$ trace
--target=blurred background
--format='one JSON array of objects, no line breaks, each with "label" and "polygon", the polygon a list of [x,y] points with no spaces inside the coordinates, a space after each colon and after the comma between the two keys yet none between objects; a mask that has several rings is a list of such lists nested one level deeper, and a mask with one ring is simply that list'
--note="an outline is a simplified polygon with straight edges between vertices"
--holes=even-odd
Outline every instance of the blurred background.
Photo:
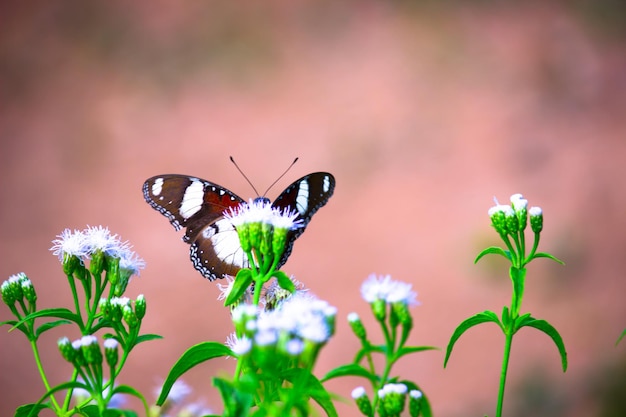
[{"label": "blurred background", "polygon": [[[415,329],[410,344],[439,346],[442,350],[413,355],[398,364],[394,373],[417,381],[431,399],[436,417],[494,414],[503,342],[497,326],[482,325],[466,333],[457,344],[446,370],[442,368],[445,347],[456,325],[469,316],[487,309],[498,311],[511,300],[507,264],[495,257],[472,264],[478,251],[499,242],[486,213],[496,196],[503,203],[515,192],[544,209],[545,225],[540,248],[566,261],[565,267],[543,259],[530,264],[523,311],[548,320],[562,333],[571,367],[562,374],[557,350],[546,335],[526,328],[514,339],[505,406],[506,416],[626,416],[626,342],[614,346],[626,323],[625,283],[626,257],[626,8],[622,1],[403,1],[127,2],[103,2],[4,2],[0,3],[0,278],[25,271],[38,290],[40,308],[70,306],[70,293],[57,258],[50,253],[51,241],[64,229],[103,224],[132,244],[148,266],[128,287],[129,297],[144,293],[149,306],[143,330],[165,338],[138,346],[119,381],[141,389],[150,401],[172,364],[187,347],[205,340],[224,341],[232,329],[228,311],[216,299],[220,291],[193,269],[182,236],[144,202],[140,187],[146,178],[163,173],[191,174],[222,184],[247,199],[255,194],[227,158],[232,155],[260,191],[270,185],[297,155],[300,160],[268,194],[271,199],[295,179],[314,171],[331,171],[338,181],[334,197],[313,219],[284,268],[320,297],[338,307],[338,333],[324,350],[316,374],[351,361],[358,345],[344,319],[352,310],[360,313],[374,338],[378,335],[358,288],[373,271],[412,283],[422,305],[414,308]],[[35,401],[45,392],[25,338],[4,326],[0,332],[0,415],[12,415],[17,405]],[[232,373],[235,361],[218,359],[193,369],[184,379],[195,390],[192,395],[220,413],[221,403],[210,377]],[[72,373],[57,351],[56,341],[60,336],[78,337],[66,326],[46,334],[40,341],[43,364],[55,384]],[[345,398],[363,380],[347,379],[330,382],[327,387]],[[350,400],[337,405],[341,416],[358,415]],[[0,320],[12,319],[8,308],[0,306]]]}]

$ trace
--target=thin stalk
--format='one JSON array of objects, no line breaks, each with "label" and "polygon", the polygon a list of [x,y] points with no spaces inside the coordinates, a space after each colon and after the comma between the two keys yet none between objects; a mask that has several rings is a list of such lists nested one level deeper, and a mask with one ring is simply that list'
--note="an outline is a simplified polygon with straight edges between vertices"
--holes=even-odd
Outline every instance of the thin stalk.
[{"label": "thin stalk", "polygon": [[507,373],[512,341],[513,334],[512,329],[506,329],[506,335],[504,351],[501,373],[496,413],[496,417],[501,417],[504,397],[505,388]]},{"label": "thin stalk", "polygon": [[[37,344],[35,340],[30,340],[31,346],[35,359],[39,373],[46,389],[46,391],[50,391],[51,387],[46,377],[38,350]],[[61,409],[53,394],[49,396],[54,406],[58,413]]]}]

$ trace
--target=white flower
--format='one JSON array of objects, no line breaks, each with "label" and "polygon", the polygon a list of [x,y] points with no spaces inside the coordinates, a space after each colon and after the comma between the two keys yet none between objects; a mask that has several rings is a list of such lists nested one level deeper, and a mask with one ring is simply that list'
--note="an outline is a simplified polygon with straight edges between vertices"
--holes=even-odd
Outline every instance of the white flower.
[{"label": "white flower", "polygon": [[242,204],[235,208],[229,208],[223,213],[225,218],[227,218],[235,228],[243,224],[252,223],[263,223],[270,224],[276,228],[287,229],[289,230],[301,227],[303,221],[295,219],[300,215],[297,211],[290,211],[287,207],[283,210],[272,206],[271,202],[266,199],[258,198]]},{"label": "white flower", "polygon": [[414,305],[419,304],[416,300],[417,293],[411,291],[412,285],[402,282],[392,280],[390,275],[382,276],[371,274],[361,286],[361,294],[365,301],[371,304],[377,300],[382,300],[388,303],[396,303],[401,302],[407,305]]},{"label": "white flower", "polygon": [[297,339],[290,339],[286,344],[286,350],[290,355],[295,356],[299,355],[304,349],[304,344],[301,340]]},{"label": "white flower", "polygon": [[252,344],[251,340],[244,336],[238,338],[234,332],[227,338],[226,344],[237,356],[241,356],[246,354],[252,349]]},{"label": "white flower", "polygon": [[119,252],[114,256],[119,256],[120,260],[120,265],[119,263],[120,270],[127,271],[131,275],[135,275],[139,276],[141,269],[145,269],[145,261],[137,255],[134,251],[130,250],[130,246],[126,246],[122,248],[121,247]]},{"label": "white flower", "polygon": [[515,194],[510,197],[510,199],[513,209],[517,211],[526,209],[528,204],[527,200],[523,198],[522,194]]},{"label": "white flower", "polygon": [[423,395],[421,391],[417,390],[411,390],[409,393],[410,397],[415,400],[417,400],[423,397]]},{"label": "white flower", "polygon": [[86,248],[89,254],[96,252],[98,250],[110,255],[114,255],[127,245],[127,243],[122,243],[116,234],[111,234],[108,228],[100,226],[94,227],[88,226],[84,231]]},{"label": "white flower", "polygon": [[226,284],[217,283],[218,288],[220,291],[220,293],[217,299],[221,301],[225,300],[230,293],[231,292],[234,281],[233,277],[227,276],[226,275],[225,281],[226,279]]},{"label": "white flower", "polygon": [[541,216],[542,214],[542,210],[540,207],[534,206],[529,209],[529,215],[534,217],[535,216]]},{"label": "white flower", "polygon": [[275,208],[272,213],[271,223],[275,228],[280,229],[292,230],[303,226],[303,221],[300,219],[296,220],[299,215],[299,213],[295,210],[291,213],[287,207],[281,212],[279,208]]},{"label": "white flower", "polygon": [[56,236],[59,238],[52,241],[53,245],[50,249],[54,255],[58,256],[59,260],[62,261],[65,255],[81,258],[88,254],[88,250],[89,248],[86,242],[86,236],[82,231],[74,230],[74,233],[70,229],[66,229],[59,235]]},{"label": "white flower", "polygon": [[117,340],[112,338],[108,338],[104,340],[103,345],[104,349],[117,349],[117,348],[119,344]]},{"label": "white flower", "polygon": [[366,392],[364,387],[360,386],[355,388],[354,388],[351,393],[352,398],[356,400],[357,399],[362,397],[366,395]]}]

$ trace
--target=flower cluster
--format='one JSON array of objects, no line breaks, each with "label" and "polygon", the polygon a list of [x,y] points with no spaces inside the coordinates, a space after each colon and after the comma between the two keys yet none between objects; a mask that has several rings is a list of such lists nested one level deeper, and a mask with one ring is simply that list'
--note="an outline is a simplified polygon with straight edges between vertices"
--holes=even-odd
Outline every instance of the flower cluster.
[{"label": "flower cluster", "polygon": [[258,305],[264,284],[272,278],[276,278],[279,286],[291,294],[295,289],[294,284],[283,272],[278,269],[284,261],[283,256],[289,245],[289,232],[302,226],[302,222],[297,211],[273,207],[267,198],[258,198],[247,203],[243,203],[234,209],[230,208],[224,212],[225,218],[229,220],[237,232],[241,247],[245,253],[250,267],[241,269],[229,289],[229,293],[225,300],[225,304],[234,307],[239,303],[245,303],[249,288],[254,288],[254,297],[251,303]]},{"label": "flower cluster", "polygon": [[279,208],[273,207],[267,199],[260,198],[251,201],[247,204],[242,204],[235,209],[231,208],[225,212],[225,216],[233,225],[237,231],[242,248],[247,253],[253,253],[257,265],[261,267],[272,261],[278,262],[286,247],[288,232],[301,226],[301,222],[295,219],[299,216],[297,212],[291,212],[287,209],[281,211]]},{"label": "flower cluster", "polygon": [[69,276],[74,274],[80,279],[84,279],[86,271],[84,265],[85,260],[90,260],[89,271],[94,275],[100,275],[103,271],[107,271],[107,278],[114,287],[116,295],[122,295],[132,275],[139,275],[140,270],[145,267],[145,262],[133,251],[129,243],[120,239],[118,235],[112,233],[106,228],[101,226],[93,227],[88,226],[83,231],[66,229],[52,241],[53,245],[50,250],[56,255],[63,264],[64,272]]},{"label": "flower cluster", "polygon": [[503,205],[498,203],[489,209],[488,213],[492,221],[492,225],[501,236],[513,235],[519,232],[523,232],[527,226],[529,214],[531,229],[534,233],[540,233],[543,227],[543,216],[541,207],[532,207],[528,209],[528,202],[520,193],[514,194],[510,197],[511,205]]},{"label": "flower cluster", "polygon": [[[37,296],[32,283],[28,277],[22,272],[10,277],[0,285],[0,292],[4,303],[20,318],[21,314],[17,312],[15,305],[19,304],[22,309],[22,313],[26,315],[36,310],[36,304]],[[24,303],[25,300],[27,304]]]},{"label": "flower cluster", "polygon": [[419,303],[416,299],[417,293],[411,290],[413,285],[393,280],[390,275],[382,276],[371,274],[361,287],[361,294],[364,300],[370,304],[375,316],[379,320],[384,320],[387,315],[387,306],[390,306],[390,314],[393,321],[398,321],[403,324],[407,325],[411,325],[411,317],[408,312],[408,308]]},{"label": "flower cluster", "polygon": [[250,367],[266,364],[268,360],[274,361],[277,365],[276,356],[289,363],[296,364],[313,365],[320,349],[335,332],[335,324],[336,308],[323,301],[302,293],[297,293],[278,305],[274,310],[261,311],[253,305],[240,305],[233,310],[232,314],[236,332],[227,342],[238,358],[250,359]]},{"label": "flower cluster", "polygon": [[[414,389],[409,392],[407,385],[400,383],[387,383],[382,388],[377,391],[378,402],[377,409],[379,417],[390,417],[399,416],[406,407],[407,392],[409,400],[409,415],[412,417],[419,417],[422,407],[422,401],[423,395],[421,391]],[[364,387],[360,386],[352,390],[352,396],[362,414],[369,417],[374,415],[374,409]]]}]

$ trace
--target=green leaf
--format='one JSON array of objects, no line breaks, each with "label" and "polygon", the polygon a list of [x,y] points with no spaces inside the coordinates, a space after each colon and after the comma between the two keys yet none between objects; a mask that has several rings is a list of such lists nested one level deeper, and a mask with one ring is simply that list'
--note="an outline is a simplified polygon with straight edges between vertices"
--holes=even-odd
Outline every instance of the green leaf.
[{"label": "green leaf", "polygon": [[38,337],[45,332],[49,330],[65,324],[70,324],[73,322],[66,320],[56,320],[56,321],[45,323],[38,327],[35,332],[36,336],[37,337]]},{"label": "green leaf", "polygon": [[[29,413],[23,416],[35,416],[39,414],[32,414],[33,411],[37,413],[42,409],[36,409],[39,407],[44,405],[43,402],[49,397],[55,393],[59,391],[72,389],[79,388],[89,391],[89,387],[85,384],[80,382],[74,381],[70,381],[58,385],[52,388],[47,392],[34,404],[29,405],[34,407],[30,409]],[[51,407],[46,405],[49,409]],[[17,417],[17,410],[16,415]]]},{"label": "green leaf", "polygon": [[112,395],[115,394],[125,394],[134,396],[142,401],[145,411],[145,416],[149,415],[149,407],[147,402],[143,395],[138,391],[134,388],[127,385],[119,385],[114,387],[112,391]]},{"label": "green leaf", "polygon": [[[91,417],[103,417],[100,413],[98,406],[91,404],[93,405],[87,405],[83,407],[81,407],[78,411],[82,416]],[[119,416],[119,414],[113,414],[113,416]]]},{"label": "green leaf", "polygon": [[337,417],[338,415],[333,403],[330,395],[319,380],[308,370],[303,368],[292,368],[283,373],[284,378],[298,388],[298,391],[311,398],[319,404],[329,417]]},{"label": "green leaf", "polygon": [[164,337],[163,336],[155,334],[143,334],[145,335],[140,335],[136,338],[135,345],[137,345],[140,343],[153,340],[161,339]]},{"label": "green leaf", "polygon": [[616,347],[624,337],[626,334],[626,329],[624,329],[624,330],[619,337],[616,342]]},{"label": "green leaf", "polygon": [[51,309],[46,309],[37,311],[30,314],[24,317],[20,321],[15,324],[13,328],[15,328],[21,324],[39,318],[44,317],[57,318],[71,321],[79,325],[81,325],[79,316],[68,309],[64,308],[53,308]]},{"label": "green leaf", "polygon": [[538,252],[537,254],[536,252],[532,258],[532,259],[539,258],[547,258],[553,260],[558,263],[562,265],[566,265],[565,264],[563,261],[548,253],[542,252]]},{"label": "green leaf", "polygon": [[432,350],[439,350],[439,348],[438,347],[428,346],[404,346],[396,353],[396,357],[399,358],[408,354],[418,352]]},{"label": "green leaf", "polygon": [[249,387],[244,380],[243,383],[243,390],[239,390],[229,381],[217,377],[213,379],[213,384],[220,392],[224,406],[224,417],[244,417],[248,416],[249,411],[253,404],[254,400],[254,387]]},{"label": "green leaf", "polygon": [[137,413],[131,410],[108,409],[107,409],[102,413],[102,417],[137,417],[138,415]]},{"label": "green leaf", "polygon": [[357,364],[348,364],[340,366],[329,371],[329,372],[320,380],[324,382],[334,378],[348,376],[353,376],[366,378],[372,382],[372,384],[377,384],[380,380],[378,376],[373,374],[368,370],[362,366]]},{"label": "green leaf", "polygon": [[484,256],[488,254],[493,254],[500,255],[504,257],[509,260],[511,260],[512,259],[509,251],[505,251],[505,250],[499,247],[489,247],[480,252],[477,256],[474,261],[474,263],[476,263]]},{"label": "green leaf", "polygon": [[538,320],[533,318],[528,315],[523,315],[516,322],[516,331],[523,327],[533,327],[545,333],[552,339],[559,351],[561,358],[563,373],[567,370],[568,363],[567,359],[567,355],[563,341],[557,330],[545,320]]},{"label": "green leaf", "polygon": [[239,270],[236,276],[232,287],[230,292],[225,300],[224,305],[227,306],[234,303],[240,299],[253,280],[251,269],[245,268]]},{"label": "green leaf", "polygon": [[15,412],[14,417],[19,417],[38,416],[40,411],[44,409],[48,408],[52,409],[51,405],[45,404],[35,403],[37,404],[26,404],[21,406],[17,408]]},{"label": "green leaf", "polygon": [[215,342],[203,342],[190,348],[179,358],[170,371],[163,385],[163,388],[157,401],[157,405],[161,406],[165,401],[173,384],[175,383],[177,379],[190,369],[201,363],[216,357],[234,356],[233,352],[223,344]]},{"label": "green leaf", "polygon": [[497,324],[504,331],[503,326],[499,319],[495,313],[488,310],[470,317],[461,323],[456,329],[451,337],[447,347],[446,354],[444,361],[444,369],[446,366],[448,361],[454,345],[460,336],[466,331],[470,328],[482,323],[489,322],[493,322]]},{"label": "green leaf", "polygon": [[19,330],[20,331],[25,334],[26,337],[30,339],[30,335],[26,327],[18,324],[18,321],[14,320],[8,320],[10,321],[6,321],[0,322],[0,326],[5,325],[9,325],[12,327],[9,329],[9,333],[15,329]]},{"label": "green leaf", "polygon": [[272,273],[272,275],[277,281],[279,286],[283,289],[288,291],[292,293],[294,293],[295,289],[295,285],[294,284],[286,273],[282,272],[284,271],[277,270]]}]

